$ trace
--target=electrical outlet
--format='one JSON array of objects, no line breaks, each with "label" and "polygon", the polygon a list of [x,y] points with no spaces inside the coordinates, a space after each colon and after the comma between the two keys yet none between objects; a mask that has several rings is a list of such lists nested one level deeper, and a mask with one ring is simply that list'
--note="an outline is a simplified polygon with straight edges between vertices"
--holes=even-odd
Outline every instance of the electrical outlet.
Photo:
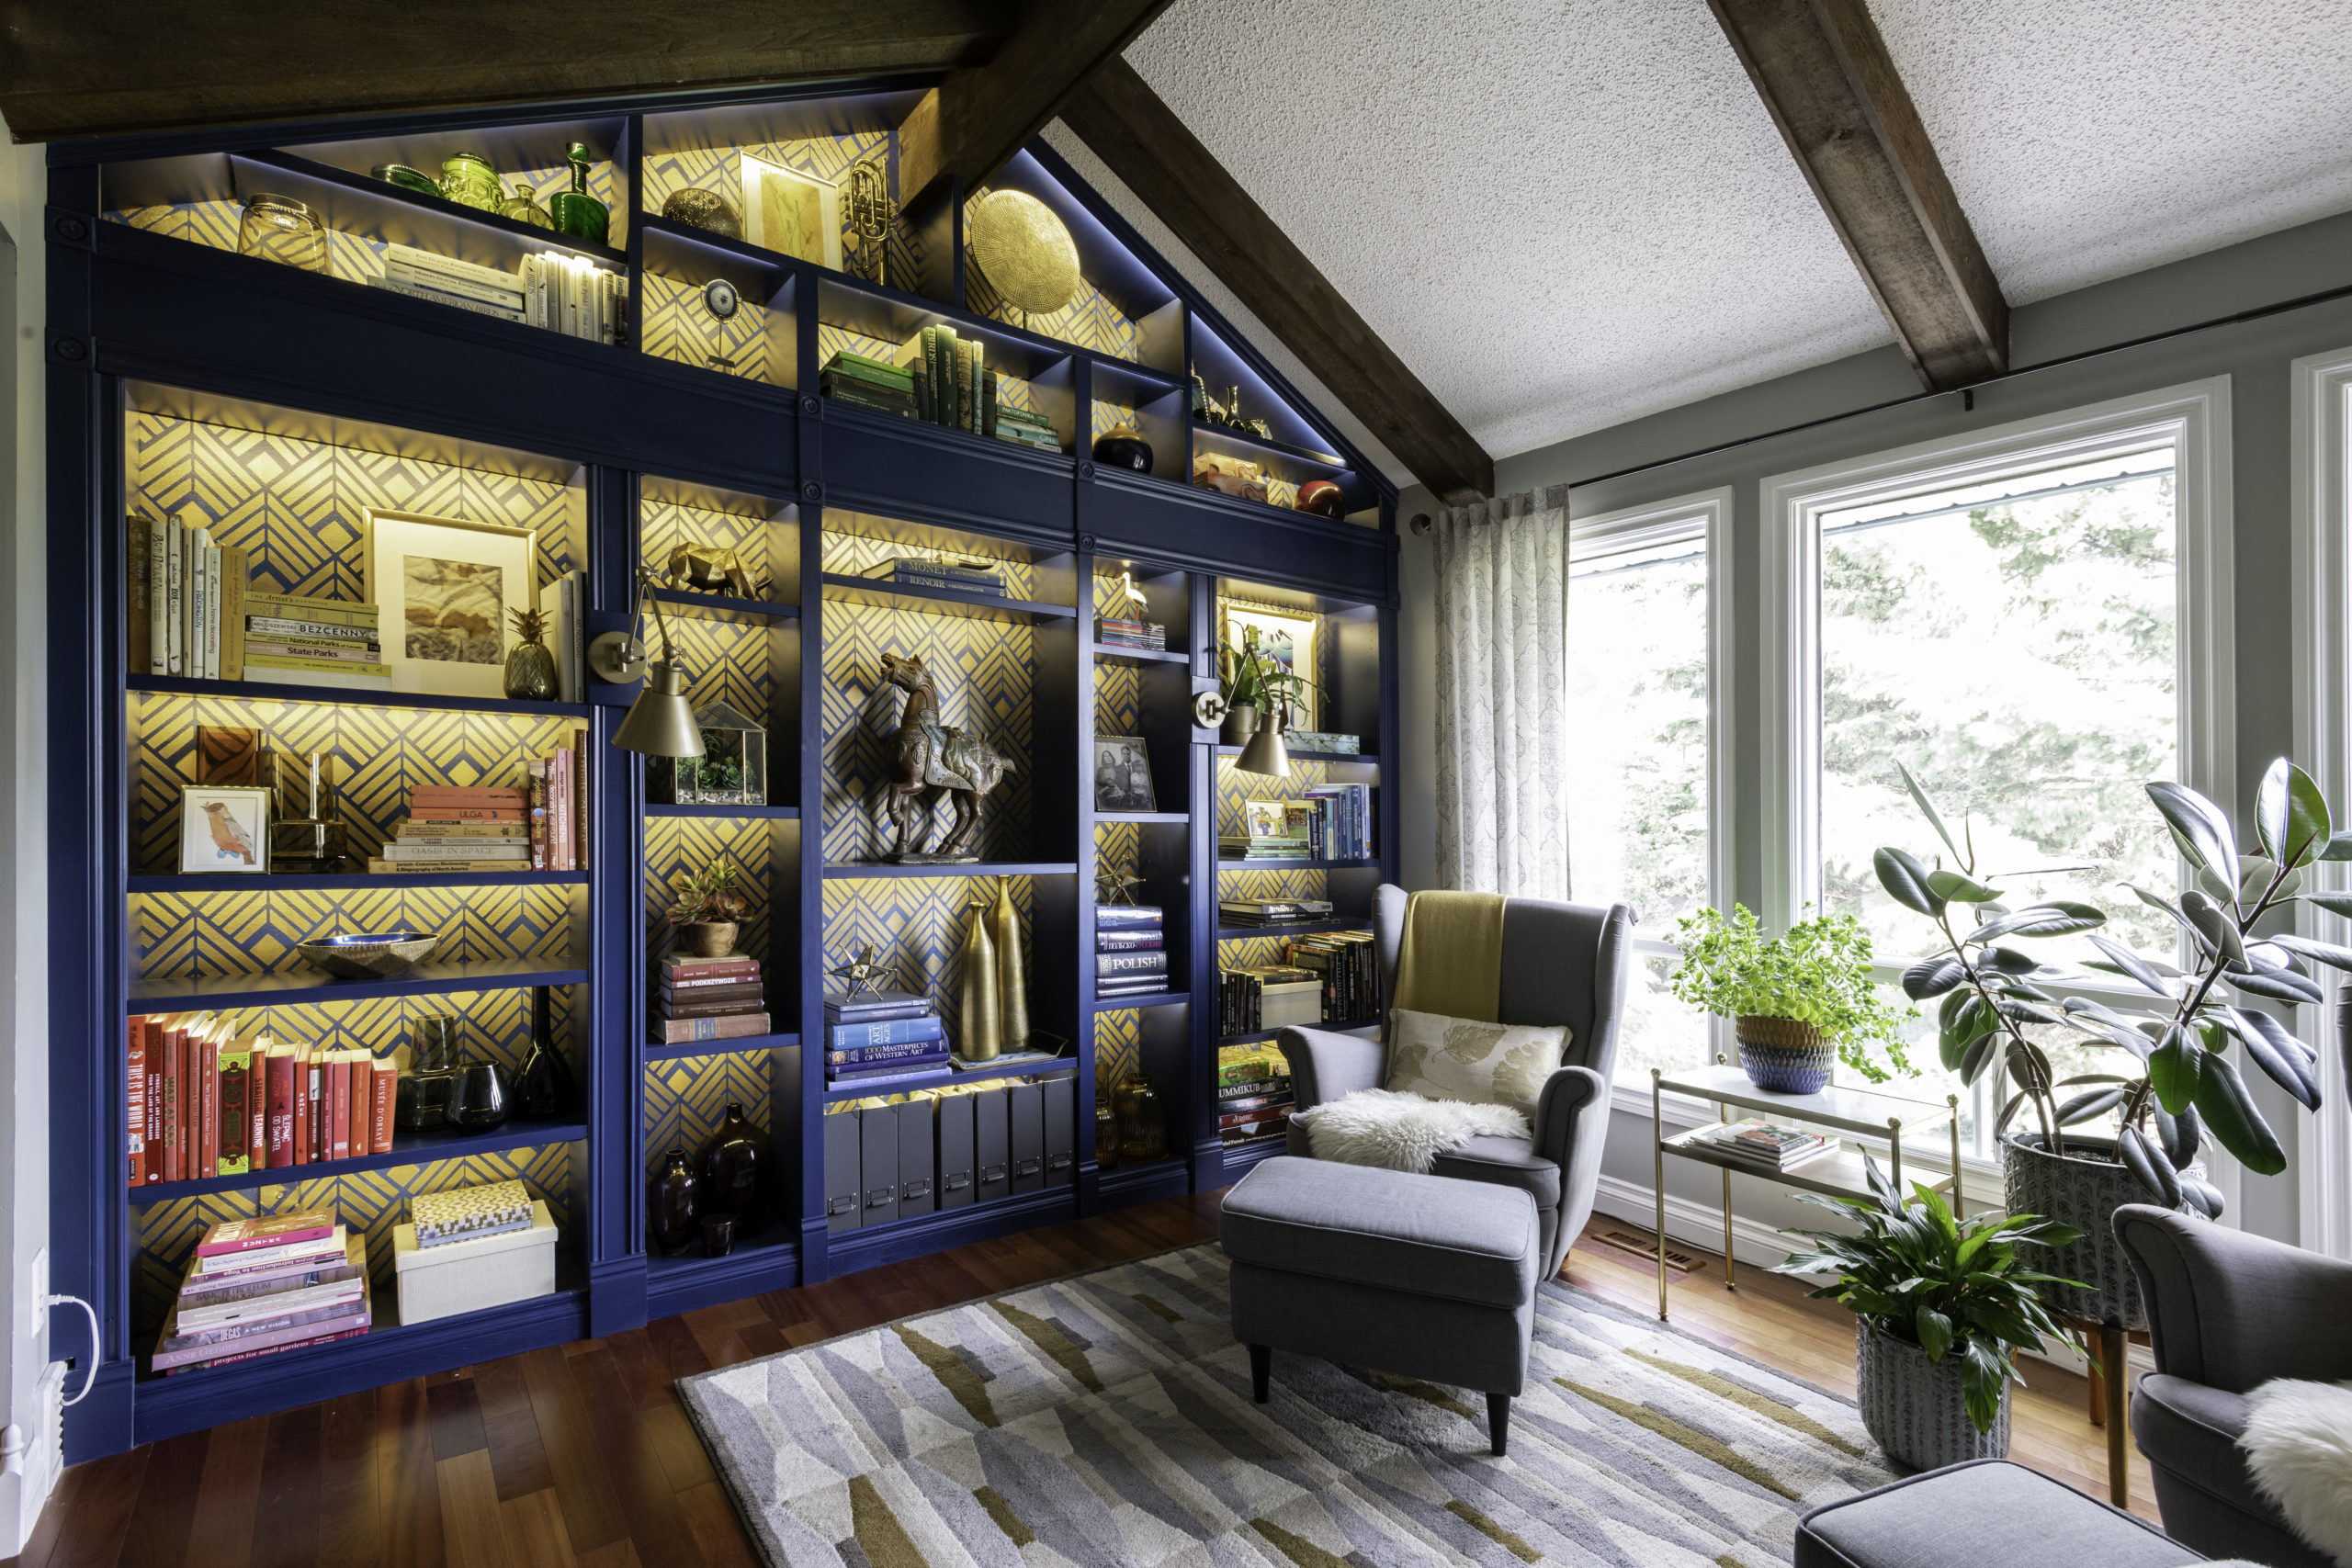
[{"label": "electrical outlet", "polygon": [[27,1291],[24,1299],[25,1308],[18,1342],[27,1340],[40,1341],[46,1326],[47,1314],[46,1301],[51,1292],[48,1253],[44,1247],[35,1254],[28,1272]]}]

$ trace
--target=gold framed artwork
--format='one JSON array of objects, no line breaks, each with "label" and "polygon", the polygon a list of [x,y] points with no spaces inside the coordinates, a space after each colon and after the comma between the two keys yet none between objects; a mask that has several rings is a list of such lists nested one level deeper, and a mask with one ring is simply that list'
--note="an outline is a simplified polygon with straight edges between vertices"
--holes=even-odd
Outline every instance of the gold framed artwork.
[{"label": "gold framed artwork", "polygon": [[739,171],[743,195],[742,237],[750,243],[839,271],[843,267],[839,189],[833,182],[744,152],[739,153]]},{"label": "gold framed artwork", "polygon": [[182,874],[265,874],[269,869],[269,830],[272,790],[259,786],[189,785],[182,786],[178,871]]},{"label": "gold framed artwork", "polygon": [[[1256,628],[1260,653],[1269,669],[1300,676],[1310,682],[1316,680],[1315,639],[1317,622],[1313,618],[1228,604],[1225,605],[1225,637],[1238,653],[1244,648],[1248,630]],[[1321,694],[1317,687],[1308,686],[1295,690],[1287,728],[1311,731],[1320,728],[1317,721]]]},{"label": "gold framed artwork", "polygon": [[514,610],[536,609],[536,529],[368,508],[362,511],[363,576],[366,602],[378,605],[383,660],[390,669],[395,691],[497,698],[503,694],[503,665]]}]

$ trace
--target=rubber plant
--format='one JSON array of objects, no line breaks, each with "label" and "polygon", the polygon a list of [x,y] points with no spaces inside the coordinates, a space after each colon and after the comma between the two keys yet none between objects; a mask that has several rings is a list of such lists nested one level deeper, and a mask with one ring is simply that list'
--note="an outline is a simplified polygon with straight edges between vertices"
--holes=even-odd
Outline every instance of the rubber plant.
[{"label": "rubber plant", "polygon": [[2076,1228],[2025,1213],[1995,1218],[1989,1211],[1958,1219],[1941,1195],[1924,1184],[1914,1184],[1908,1201],[1864,1151],[1869,1197],[1831,1197],[1798,1191],[1797,1199],[1837,1212],[1858,1227],[1856,1232],[1793,1231],[1813,1247],[1774,1267],[1774,1272],[1797,1275],[1832,1274],[1832,1281],[1808,1292],[1810,1297],[1837,1300],[1878,1331],[1918,1346],[1932,1365],[1955,1353],[1962,1358],[1962,1382],[1970,1421],[1980,1433],[1991,1430],[2007,1381],[2021,1382],[2009,1351],[2042,1349],[2043,1340],[2065,1337],[2037,1292],[2040,1284],[2073,1282],[2026,1268],[2021,1247],[2066,1247],[2082,1236]]},{"label": "rubber plant", "polygon": [[[2234,1041],[2255,1066],[2308,1109],[2321,1103],[2316,1056],[2282,1021],[2253,1003],[2318,1004],[2325,996],[2305,962],[2352,971],[2352,949],[2286,934],[2254,934],[2258,922],[2298,901],[2352,916],[2352,895],[2300,891],[2307,869],[2318,861],[2352,861],[2352,834],[2336,833],[2322,794],[2308,774],[2283,757],[2267,771],[2254,811],[2258,853],[2244,854],[2226,814],[2195,789],[2163,780],[2145,788],[2196,881],[2175,897],[2127,884],[2128,891],[2177,923],[2192,961],[2188,970],[2090,934],[2103,959],[2088,966],[2123,978],[2150,996],[2150,1012],[2133,1018],[2090,998],[2052,995],[2060,974],[2011,943],[2096,931],[2107,916],[2090,904],[2058,899],[2010,911],[1975,868],[1972,835],[1956,840],[1908,768],[1901,769],[1907,789],[1954,863],[1930,865],[1900,848],[1880,848],[1873,858],[1880,884],[1896,902],[1935,921],[1945,950],[1909,966],[1901,983],[1915,1002],[1939,998],[1939,1046],[1944,1066],[1972,1084],[1997,1066],[2012,1089],[1995,1127],[1997,1135],[2024,1110],[2036,1120],[2046,1149],[2067,1155],[2066,1130],[2115,1114],[2120,1156],[2143,1190],[2169,1208],[2187,1202],[2217,1218],[2222,1197],[2208,1184],[2183,1175],[2207,1133],[2249,1170],[2275,1176],[2288,1164],[2281,1144],[2255,1104],[2226,1048]],[[2029,1025],[2058,1026],[2127,1057],[2124,1070],[2056,1077],[2048,1054],[2025,1032]]]}]

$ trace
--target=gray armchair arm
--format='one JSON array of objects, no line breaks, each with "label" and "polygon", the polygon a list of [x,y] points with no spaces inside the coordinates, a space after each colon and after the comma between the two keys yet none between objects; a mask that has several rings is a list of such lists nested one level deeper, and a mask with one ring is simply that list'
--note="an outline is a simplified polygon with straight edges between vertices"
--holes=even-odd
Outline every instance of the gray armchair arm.
[{"label": "gray armchair arm", "polygon": [[1533,1130],[1533,1152],[1555,1162],[1561,1170],[1560,1212],[1549,1269],[1555,1272],[1564,1255],[1590,1216],[1611,1109],[1608,1082],[1600,1073],[1585,1066],[1564,1066],[1551,1073],[1539,1098]]},{"label": "gray armchair arm", "polygon": [[1356,1090],[1379,1087],[1385,1051],[1380,1040],[1295,1027],[1283,1029],[1276,1040],[1290,1067],[1296,1111],[1302,1112]]},{"label": "gray armchair arm", "polygon": [[2352,1303],[2352,1264],[2196,1218],[2145,1205],[2125,1205],[2113,1213],[2114,1233],[2133,1267],[2148,1308],[2154,1357],[2159,1372],[2240,1394],[2274,1377],[2332,1381],[2352,1377],[2352,1339],[2344,1333],[2346,1303]]}]

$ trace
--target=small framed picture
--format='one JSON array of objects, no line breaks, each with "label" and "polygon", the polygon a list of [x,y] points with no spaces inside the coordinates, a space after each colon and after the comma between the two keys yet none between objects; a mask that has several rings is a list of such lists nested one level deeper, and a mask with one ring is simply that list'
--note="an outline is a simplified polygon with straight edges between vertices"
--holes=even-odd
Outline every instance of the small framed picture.
[{"label": "small framed picture", "polygon": [[182,814],[178,871],[183,874],[266,874],[269,868],[269,831],[272,789],[258,786],[188,785],[181,789]]},{"label": "small framed picture", "polygon": [[1095,760],[1094,773],[1095,804],[1098,811],[1150,813],[1157,810],[1148,753],[1143,738],[1096,736],[1094,742]]},{"label": "small framed picture", "polygon": [[840,271],[843,266],[839,194],[835,183],[745,152],[739,154],[743,199],[742,235],[749,243]]},{"label": "small framed picture", "polygon": [[514,611],[538,608],[535,529],[368,508],[362,513],[365,598],[379,609],[380,660],[390,668],[394,691],[494,697],[504,695],[503,667]]}]

